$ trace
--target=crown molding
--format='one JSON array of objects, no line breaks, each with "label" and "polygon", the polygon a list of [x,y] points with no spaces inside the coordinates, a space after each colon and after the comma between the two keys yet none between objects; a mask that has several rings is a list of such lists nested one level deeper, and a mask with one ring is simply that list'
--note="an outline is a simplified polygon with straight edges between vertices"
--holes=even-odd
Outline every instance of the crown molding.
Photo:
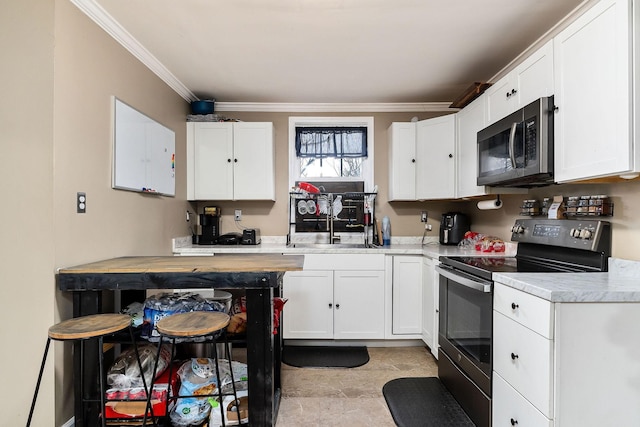
[{"label": "crown molding", "polygon": [[452,102],[410,103],[271,103],[249,102],[215,102],[215,111],[238,112],[246,111],[249,112],[358,112],[455,112],[460,110],[456,108],[449,108]]},{"label": "crown molding", "polygon": [[184,99],[189,102],[199,99],[152,54],[94,0],[69,0],[126,49],[146,66]]}]

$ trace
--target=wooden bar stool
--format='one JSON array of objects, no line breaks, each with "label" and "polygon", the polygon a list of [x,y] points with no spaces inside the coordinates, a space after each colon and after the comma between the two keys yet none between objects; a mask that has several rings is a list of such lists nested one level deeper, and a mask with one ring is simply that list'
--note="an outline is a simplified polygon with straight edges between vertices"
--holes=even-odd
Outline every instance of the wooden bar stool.
[{"label": "wooden bar stool", "polygon": [[[226,333],[226,328],[230,321],[230,316],[224,312],[206,311],[195,311],[171,315],[163,318],[156,323],[156,328],[160,336],[156,361],[156,366],[164,339],[171,340],[171,354],[173,358],[177,339],[214,336],[222,334],[224,338],[225,351],[230,355]],[[220,374],[217,351],[216,338],[214,338],[211,343],[213,350],[216,376],[218,380],[215,394],[203,395],[192,395],[184,396],[178,395],[171,398],[170,392],[173,363],[169,366],[169,380],[166,416],[169,416],[169,400],[192,397],[206,398],[215,396],[219,398],[222,426],[225,427],[225,420],[223,404],[223,395],[220,384]],[[228,360],[234,399],[236,406],[238,401],[233,374],[231,356]],[[151,404],[149,395],[147,401],[147,411]],[[145,412],[143,423],[145,427],[147,418]],[[149,388],[153,390],[153,381]],[[238,420],[240,425],[240,416]]]},{"label": "wooden bar stool", "polygon": [[[33,398],[26,427],[30,426],[45,365],[51,340],[65,341],[78,340],[97,339],[99,344],[99,369],[100,399],[102,414],[101,418],[103,427],[106,425],[105,415],[105,379],[103,351],[104,337],[129,328],[131,341],[134,346],[138,364],[141,372],[143,372],[132,329],[130,316],[125,314],[95,314],[66,320],[49,327],[48,336]],[[146,390],[145,376],[141,376]],[[81,390],[81,394],[83,397],[85,391]],[[87,399],[83,401],[94,401]]]}]

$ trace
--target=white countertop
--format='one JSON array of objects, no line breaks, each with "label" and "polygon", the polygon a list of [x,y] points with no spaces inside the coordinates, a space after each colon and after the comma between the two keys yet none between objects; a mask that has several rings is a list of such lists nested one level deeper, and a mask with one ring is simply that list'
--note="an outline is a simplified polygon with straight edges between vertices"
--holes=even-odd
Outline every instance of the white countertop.
[{"label": "white countertop", "polygon": [[640,302],[640,262],[609,258],[609,272],[603,273],[503,273],[494,275],[495,281],[536,296],[552,302],[564,303],[569,302],[595,303],[600,302]]},{"label": "white countertop", "polygon": [[402,237],[392,238],[390,246],[386,246],[370,248],[357,248],[341,247],[339,243],[333,245],[329,248],[290,247],[286,245],[286,236],[264,236],[260,245],[233,245],[229,246],[217,245],[192,245],[190,237],[185,237],[173,239],[173,253],[180,255],[211,255],[227,253],[273,253],[296,254],[339,254],[343,253],[403,255],[422,255],[436,260],[439,256],[479,256],[494,257],[515,256],[517,245],[512,243],[507,243],[507,251],[503,253],[489,253],[465,250],[455,246],[439,245],[437,237],[429,236],[425,238],[425,245],[421,244],[422,237]]}]

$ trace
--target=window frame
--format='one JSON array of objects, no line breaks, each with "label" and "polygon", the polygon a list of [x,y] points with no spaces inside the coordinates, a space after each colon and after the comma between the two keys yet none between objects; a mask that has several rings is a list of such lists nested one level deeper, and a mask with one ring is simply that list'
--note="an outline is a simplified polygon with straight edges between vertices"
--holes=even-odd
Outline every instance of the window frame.
[{"label": "window frame", "polygon": [[374,118],[370,116],[354,117],[303,117],[289,116],[289,188],[295,187],[295,182],[302,180],[300,176],[300,162],[296,155],[295,141],[296,135],[296,127],[338,127],[342,126],[349,127],[367,127],[367,157],[363,158],[362,167],[362,177],[311,178],[304,178],[316,182],[357,181],[364,181],[365,192],[371,192],[374,186]]}]

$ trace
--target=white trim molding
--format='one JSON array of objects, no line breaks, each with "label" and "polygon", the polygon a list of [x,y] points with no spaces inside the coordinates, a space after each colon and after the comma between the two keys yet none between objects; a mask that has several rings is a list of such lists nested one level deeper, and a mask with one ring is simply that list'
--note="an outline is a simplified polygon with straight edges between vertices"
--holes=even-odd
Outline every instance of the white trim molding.
[{"label": "white trim molding", "polygon": [[445,112],[455,112],[460,109],[454,108],[449,108],[451,102],[409,103],[269,103],[247,102],[216,102],[215,107],[217,111],[236,111],[234,112],[246,111],[253,112],[257,111],[264,112],[316,112],[320,113],[333,112]]}]

